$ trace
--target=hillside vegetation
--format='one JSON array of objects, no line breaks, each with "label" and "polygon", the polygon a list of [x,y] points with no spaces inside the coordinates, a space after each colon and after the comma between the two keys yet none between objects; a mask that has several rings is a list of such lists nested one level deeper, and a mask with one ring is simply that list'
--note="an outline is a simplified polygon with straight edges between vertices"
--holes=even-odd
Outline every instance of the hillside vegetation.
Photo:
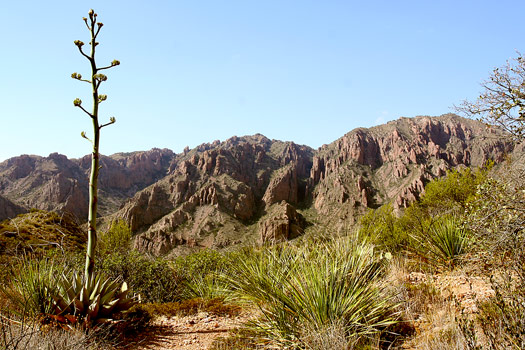
[{"label": "hillside vegetation", "polygon": [[[187,256],[169,259],[149,257],[130,248],[132,234],[124,221],[116,221],[102,236],[96,265],[105,276],[124,278],[133,292],[141,295],[141,303],[124,316],[121,323],[96,327],[86,334],[74,331],[79,321],[58,313],[53,300],[46,299],[46,290],[38,287],[54,285],[60,273],[68,274],[83,269],[76,244],[66,244],[31,255],[9,249],[12,274],[2,277],[2,346],[12,349],[30,349],[35,342],[54,342],[53,332],[66,333],[79,344],[96,348],[124,346],[129,339],[125,335],[140,334],[151,320],[164,315],[169,317],[202,311],[220,314],[250,313],[253,318],[228,337],[216,340],[215,349],[258,349],[262,348],[315,349],[413,348],[425,349],[520,349],[524,347],[525,264],[523,226],[525,199],[523,159],[509,159],[498,168],[489,163],[483,168],[454,170],[428,184],[423,195],[400,213],[390,204],[371,210],[361,218],[359,228],[338,234],[318,228],[318,234],[272,245],[247,247],[226,251],[204,250]],[[2,223],[8,232],[20,222],[25,222],[24,227],[42,228],[54,215],[39,211]],[[119,345],[109,341],[115,331],[120,335]],[[36,320],[38,325],[49,325],[37,332],[33,325]],[[10,321],[24,320],[22,326]]]}]

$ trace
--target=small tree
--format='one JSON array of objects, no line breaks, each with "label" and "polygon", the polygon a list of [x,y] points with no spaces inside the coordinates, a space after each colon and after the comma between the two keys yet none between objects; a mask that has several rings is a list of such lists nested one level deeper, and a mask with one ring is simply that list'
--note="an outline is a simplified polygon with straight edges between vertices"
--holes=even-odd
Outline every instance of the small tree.
[{"label": "small tree", "polygon": [[107,99],[107,95],[99,94],[99,90],[101,83],[107,80],[107,76],[98,72],[111,68],[120,64],[118,60],[113,60],[109,66],[101,67],[97,67],[95,56],[96,47],[99,43],[96,40],[104,23],[97,22],[97,15],[92,8],[89,12],[89,19],[84,17],[83,19],[91,35],[89,44],[91,47],[89,56],[83,50],[84,43],[78,39],[74,42],[82,55],[88,59],[91,67],[91,79],[83,79],[81,74],[75,72],[71,76],[72,78],[92,85],[93,107],[91,113],[82,106],[82,101],[77,97],[74,101],[74,105],[82,110],[92,119],[93,127],[93,138],[92,140],[87,137],[84,131],[80,135],[91,142],[93,147],[92,154],[92,160],[89,187],[88,239],[88,243],[86,253],[85,278],[88,279],[92,276],[94,268],[94,256],[97,240],[96,219],[97,213],[98,191],[97,187],[99,171],[99,152],[100,132],[102,128],[116,122],[115,118],[111,117],[109,122],[105,124],[99,124],[99,104]]},{"label": "small tree", "polygon": [[525,59],[520,53],[517,58],[507,62],[505,66],[499,68],[495,68],[489,79],[481,84],[483,91],[475,102],[465,101],[455,109],[469,116],[479,116],[481,120],[488,124],[497,125],[501,127],[508,132],[518,141],[524,140],[525,132]]}]

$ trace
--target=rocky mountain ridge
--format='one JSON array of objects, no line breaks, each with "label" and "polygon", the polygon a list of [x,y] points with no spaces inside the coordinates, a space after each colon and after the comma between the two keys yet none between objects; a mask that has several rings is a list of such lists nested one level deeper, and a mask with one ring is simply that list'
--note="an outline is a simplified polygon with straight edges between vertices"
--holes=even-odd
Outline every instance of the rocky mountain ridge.
[{"label": "rocky mountain ridge", "polygon": [[[273,242],[292,238],[304,233],[313,222],[338,230],[355,223],[356,218],[368,208],[375,208],[391,200],[398,210],[418,198],[428,180],[445,174],[448,169],[464,166],[482,166],[489,158],[499,163],[515,146],[499,129],[489,128],[479,122],[452,115],[438,117],[402,118],[377,127],[355,129],[332,143],[316,150],[290,142],[271,140],[261,135],[233,137],[223,142],[216,141],[176,154],[168,150],[155,150],[103,157],[100,184],[101,214],[126,219],[135,234],[135,247],[158,255],[193,247],[222,247],[245,242]],[[67,210],[83,217],[87,209],[87,178],[91,156],[70,160],[56,153],[47,157],[23,156],[12,158],[0,164],[0,195],[20,206],[54,210]]]},{"label": "rocky mountain ridge", "polygon": [[[65,156],[57,153],[53,153],[46,157],[23,155],[8,159],[0,164],[0,194],[20,209],[27,209],[34,208],[55,211],[67,211],[81,218],[86,217],[88,202],[88,185],[91,162],[91,154],[79,159],[69,159]],[[119,153],[108,157],[102,155],[100,161],[102,168],[99,179],[100,197],[99,207],[101,215],[108,215],[116,211],[123,201],[164,176],[167,172],[171,161],[175,158],[175,154],[169,150],[153,149],[145,152],[135,152],[128,154]]]}]

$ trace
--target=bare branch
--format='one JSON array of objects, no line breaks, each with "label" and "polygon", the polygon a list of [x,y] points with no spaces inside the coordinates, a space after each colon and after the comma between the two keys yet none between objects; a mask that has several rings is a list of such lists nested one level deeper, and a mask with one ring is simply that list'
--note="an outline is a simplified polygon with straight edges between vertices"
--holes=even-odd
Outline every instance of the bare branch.
[{"label": "bare branch", "polygon": [[115,117],[111,117],[110,120],[111,121],[107,123],[100,126],[100,129],[102,129],[102,128],[115,123],[116,121]]}]

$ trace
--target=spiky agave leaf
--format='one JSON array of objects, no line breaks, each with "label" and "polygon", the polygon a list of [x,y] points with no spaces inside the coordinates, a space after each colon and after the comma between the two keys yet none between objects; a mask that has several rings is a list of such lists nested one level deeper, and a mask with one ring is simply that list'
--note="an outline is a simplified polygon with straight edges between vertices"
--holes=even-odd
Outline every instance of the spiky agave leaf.
[{"label": "spiky agave leaf", "polygon": [[117,280],[112,280],[100,274],[94,274],[86,279],[75,272],[70,278],[63,274],[59,282],[59,293],[53,297],[55,310],[56,313],[61,315],[70,314],[85,318],[89,322],[94,322],[99,323],[112,318],[116,313],[125,312],[138,302],[136,297],[127,298],[129,290],[126,283],[119,284]]}]

